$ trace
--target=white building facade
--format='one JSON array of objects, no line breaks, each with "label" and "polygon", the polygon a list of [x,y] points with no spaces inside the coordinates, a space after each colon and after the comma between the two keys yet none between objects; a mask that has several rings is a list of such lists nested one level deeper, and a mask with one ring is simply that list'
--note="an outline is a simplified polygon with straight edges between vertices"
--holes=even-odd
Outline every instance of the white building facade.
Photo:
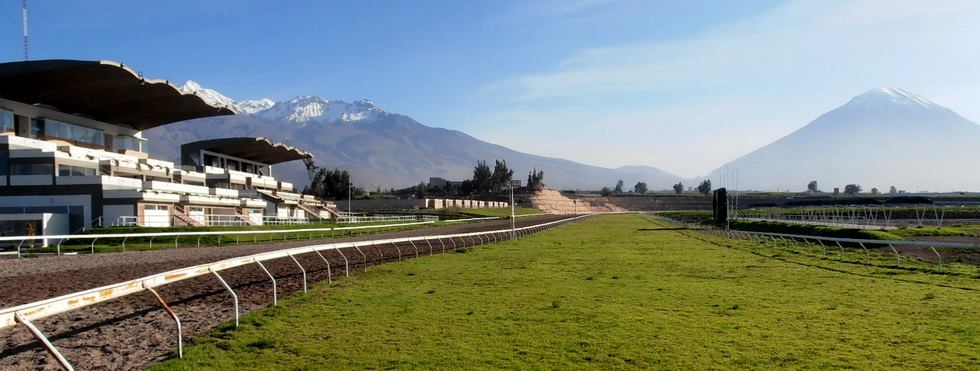
[{"label": "white building facade", "polygon": [[[212,164],[181,164],[149,158],[144,151],[146,139],[141,135],[144,129],[201,117],[234,114],[230,109],[211,105],[193,94],[184,94],[166,81],[147,80],[127,67],[114,62],[49,60],[0,64],[0,216],[0,235],[47,234],[53,230],[74,232],[95,226],[132,225],[158,227],[220,225],[252,225],[285,219],[295,222],[330,218],[332,205],[297,193],[291,183],[278,181],[270,175],[272,164],[215,152],[205,155],[222,160]],[[252,144],[244,157],[263,155],[278,162],[312,158],[311,154],[259,138],[249,138]]]}]

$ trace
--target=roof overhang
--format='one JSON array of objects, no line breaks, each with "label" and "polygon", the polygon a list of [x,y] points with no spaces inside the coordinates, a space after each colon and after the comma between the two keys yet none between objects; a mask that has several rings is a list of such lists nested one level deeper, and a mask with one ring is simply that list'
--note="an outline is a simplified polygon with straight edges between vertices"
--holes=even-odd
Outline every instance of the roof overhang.
[{"label": "roof overhang", "polygon": [[230,108],[211,105],[195,94],[184,94],[174,85],[167,81],[146,79],[132,69],[117,62],[109,61],[40,60],[18,62],[0,63],[0,97],[23,103],[48,105],[68,114],[79,114],[105,123],[128,126],[138,130],[144,130],[175,122],[204,117],[235,114]]},{"label": "roof overhang", "polygon": [[203,150],[270,165],[285,162],[302,159],[313,159],[313,154],[281,143],[275,143],[263,137],[236,137],[205,140],[183,144],[181,147],[182,159],[193,153]]}]

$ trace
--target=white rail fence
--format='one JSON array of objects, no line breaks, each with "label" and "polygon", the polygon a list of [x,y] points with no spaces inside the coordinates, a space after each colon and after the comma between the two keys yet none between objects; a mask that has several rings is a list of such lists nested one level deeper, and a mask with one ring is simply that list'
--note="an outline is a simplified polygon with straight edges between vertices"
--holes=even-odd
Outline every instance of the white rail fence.
[{"label": "white rail fence", "polygon": [[[92,225],[106,227],[121,226],[130,227],[134,226],[157,227],[186,226],[237,226],[260,225],[293,225],[318,223],[330,220],[316,217],[300,216],[257,215],[218,214],[192,214],[185,215],[145,215],[141,217],[135,216],[120,216],[113,220],[106,220],[101,217],[94,220]],[[333,221],[340,224],[350,224],[380,222],[439,221],[438,216],[430,215],[348,215],[342,214]]]},{"label": "white rail fence", "polygon": [[440,217],[432,215],[353,215],[355,214],[348,215],[343,213],[336,219],[341,223],[348,223],[352,224],[370,222],[410,221],[438,221]]},{"label": "white rail fence", "polygon": [[769,244],[791,244],[799,247],[800,243],[805,244],[812,254],[814,247],[819,246],[825,254],[827,248],[839,249],[841,257],[845,256],[845,245],[859,247],[865,252],[866,259],[871,262],[871,252],[869,247],[886,247],[896,256],[896,265],[901,266],[901,255],[896,246],[911,246],[928,248],[936,257],[940,272],[943,272],[943,258],[936,248],[963,249],[980,251],[980,243],[941,241],[909,240],[884,240],[844,238],[765,232],[730,230],[724,230],[703,226],[693,226],[692,229],[730,239],[744,239]]},{"label": "white rail fence", "polygon": [[[61,256],[61,246],[64,242],[72,240],[90,240],[90,253],[96,253],[95,245],[98,240],[115,239],[122,239],[121,249],[125,251],[126,241],[131,238],[150,238],[149,243],[152,249],[153,240],[157,238],[174,238],[174,247],[179,247],[179,238],[190,237],[198,237],[196,244],[200,246],[201,237],[218,236],[220,245],[222,236],[235,236],[235,243],[241,243],[241,236],[253,236],[253,243],[258,243],[258,235],[268,235],[271,243],[273,235],[281,234],[284,242],[289,235],[294,235],[298,238],[307,237],[312,240],[317,233],[319,238],[325,238],[328,232],[333,236],[338,232],[349,232],[353,234],[357,231],[371,229],[391,229],[436,223],[436,221],[428,221],[375,225],[339,227],[265,230],[219,231],[180,232],[115,233],[91,234],[56,235],[16,236],[0,236],[0,246],[6,242],[17,244],[15,252],[0,252],[0,255],[15,255],[22,258],[22,249],[28,241],[40,241],[51,240],[58,241],[54,253]],[[453,220],[453,222],[466,222],[499,219],[495,218],[476,218]]]},{"label": "white rail fence", "polygon": [[[229,293],[233,300],[235,327],[239,321],[238,298],[234,290],[224,279],[219,272],[232,268],[256,263],[273,281],[273,305],[277,304],[275,289],[275,277],[269,274],[262,262],[282,258],[290,258],[303,273],[303,290],[306,291],[306,270],[295,257],[302,254],[315,254],[326,263],[328,280],[332,281],[329,262],[320,251],[331,250],[337,251],[343,257],[345,274],[349,278],[351,262],[341,249],[354,249],[363,260],[365,271],[368,264],[367,256],[361,248],[394,245],[398,250],[398,261],[404,256],[420,256],[419,247],[427,248],[430,255],[437,246],[445,253],[447,247],[453,250],[463,247],[518,238],[590,216],[582,215],[520,228],[456,234],[398,238],[366,241],[322,244],[286,249],[223,260],[211,263],[173,270],[127,281],[82,291],[32,303],[21,305],[0,310],[0,329],[22,324],[29,329],[51,355],[67,370],[75,369],[32,321],[140,292],[149,292],[174,321],[178,347],[178,356],[182,358],[183,338],[179,317],[155,289],[162,286],[201,276],[213,275]],[[402,252],[398,243],[410,243],[414,250]],[[351,259],[357,258],[352,254]]]},{"label": "white rail fence", "polygon": [[[940,227],[957,222],[977,222],[977,219],[950,219],[947,215],[947,211],[956,212],[961,208],[946,206],[933,206],[931,207],[810,207],[792,211],[776,209],[745,212],[734,212],[733,217],[738,219],[831,226],[852,227],[859,227],[865,229],[887,229],[905,226],[916,226],[933,225]],[[895,217],[899,214],[904,217]]]}]

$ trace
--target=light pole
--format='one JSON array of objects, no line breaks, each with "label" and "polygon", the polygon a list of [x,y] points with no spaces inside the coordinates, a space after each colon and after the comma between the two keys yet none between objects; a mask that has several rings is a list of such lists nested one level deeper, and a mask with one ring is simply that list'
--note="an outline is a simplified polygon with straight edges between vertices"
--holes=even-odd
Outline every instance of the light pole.
[{"label": "light pole", "polygon": [[513,191],[514,181],[510,179],[509,183],[510,187],[510,193],[511,215],[511,228],[512,226],[511,236],[513,240],[516,234],[515,221],[516,217],[515,212],[514,195]]},{"label": "light pole", "polygon": [[351,220],[352,210],[352,177],[350,176],[347,178],[349,179],[348,196],[348,204],[347,221],[349,224]]}]

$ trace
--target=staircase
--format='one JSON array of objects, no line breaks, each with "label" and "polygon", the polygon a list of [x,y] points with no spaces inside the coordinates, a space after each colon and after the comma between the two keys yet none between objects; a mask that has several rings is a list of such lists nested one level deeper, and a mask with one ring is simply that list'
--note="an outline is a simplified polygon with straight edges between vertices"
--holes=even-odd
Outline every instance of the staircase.
[{"label": "staircase", "polygon": [[204,225],[188,215],[185,211],[183,205],[175,204],[174,207],[174,217],[188,225],[193,226],[202,226]]},{"label": "staircase", "polygon": [[341,217],[340,213],[336,207],[333,203],[328,204],[333,206],[329,206],[326,204],[324,204],[323,209],[333,216],[332,217],[336,219]]},{"label": "staircase", "polygon": [[243,225],[252,225],[252,222],[250,218],[247,213],[247,209],[240,207],[236,207],[236,218],[240,220],[245,224]]},{"label": "staircase", "polygon": [[301,203],[296,204],[300,209],[304,210],[310,219],[322,220],[324,218],[321,218],[318,211],[313,208],[308,206]]}]

